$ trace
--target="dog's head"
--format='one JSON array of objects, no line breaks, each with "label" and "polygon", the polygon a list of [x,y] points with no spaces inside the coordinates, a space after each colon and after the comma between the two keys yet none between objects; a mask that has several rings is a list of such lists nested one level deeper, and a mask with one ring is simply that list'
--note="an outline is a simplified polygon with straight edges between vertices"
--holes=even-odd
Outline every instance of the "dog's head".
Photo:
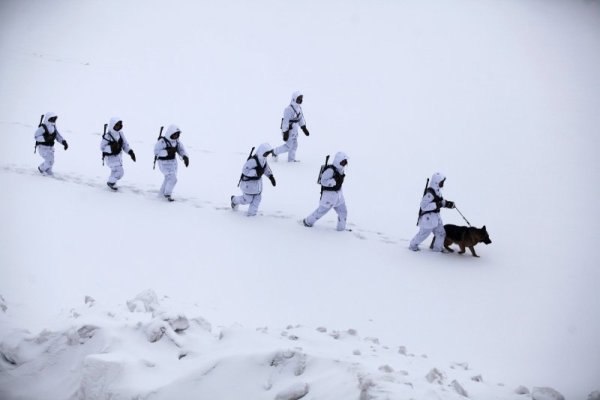
[{"label": "dog's head", "polygon": [[485,243],[487,246],[487,244],[491,244],[492,242],[486,229],[486,226],[484,226],[480,229],[478,229],[478,233],[480,237],[479,236],[479,241]]}]

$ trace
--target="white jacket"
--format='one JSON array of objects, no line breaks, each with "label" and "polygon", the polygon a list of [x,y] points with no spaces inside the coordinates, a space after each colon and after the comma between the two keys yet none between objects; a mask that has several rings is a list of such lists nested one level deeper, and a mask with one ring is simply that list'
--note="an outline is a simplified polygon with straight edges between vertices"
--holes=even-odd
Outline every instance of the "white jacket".
[{"label": "white jacket", "polygon": [[264,169],[264,174],[269,177],[273,175],[265,157],[263,155],[264,153],[272,150],[272,147],[267,143],[261,144],[253,157],[246,161],[243,167],[242,174],[242,179],[240,183],[240,188],[244,194],[251,194],[253,195],[262,193],[262,178],[252,180],[245,180],[245,177],[257,177],[256,167],[258,166],[257,161]]},{"label": "white jacket", "polygon": [[[115,131],[114,127],[118,122],[122,121],[120,118],[112,117],[108,125],[108,131],[103,136],[100,144],[100,148],[103,153],[112,153],[110,142],[118,142],[121,138],[123,142],[122,150],[126,153],[130,152],[130,147],[124,135],[121,131]],[[120,157],[122,153],[121,153],[106,157]]]},{"label": "white jacket", "polygon": [[[439,209],[435,212],[430,212],[421,216],[419,219],[419,226],[424,229],[432,229],[443,223],[440,216]],[[433,189],[437,196],[442,199],[441,207],[445,206],[445,200],[443,200],[440,183],[447,178],[441,173],[435,172],[432,177],[429,184],[429,188]],[[428,191],[422,198],[420,206],[422,212],[434,211],[438,208],[433,195]]]},{"label": "white jacket", "polygon": [[[333,206],[337,206],[345,201],[342,188],[336,191],[332,190],[323,190],[321,198],[321,204],[331,203]],[[322,174],[319,181],[322,186],[329,187],[335,187],[337,183],[334,177],[334,172],[332,168],[327,168]],[[343,160],[348,160],[347,155],[343,152],[338,152],[335,156],[332,164],[339,174],[345,175],[345,167],[340,164]]]},{"label": "white jacket", "polygon": [[[55,142],[63,143],[64,139],[60,134],[57,129],[55,124],[47,120],[58,115],[53,112],[49,112],[44,115],[42,125],[46,126],[49,134],[56,134]],[[46,142],[43,136],[45,132],[44,126],[39,126],[34,135],[36,142]]]},{"label": "white jacket", "polygon": [[291,138],[298,137],[298,128],[307,124],[304,119],[303,112],[301,105],[296,102],[297,98],[303,94],[297,90],[292,94],[292,98],[290,104],[284,109],[283,118],[281,125],[281,129],[282,133],[289,130],[289,134]]},{"label": "white jacket", "polygon": [[[184,146],[182,142],[177,139],[170,138],[175,132],[181,132],[177,125],[170,125],[167,129],[165,135],[158,140],[155,146],[154,151],[155,156],[160,157],[166,157],[168,153],[166,148],[171,147],[176,148],[176,153],[181,157],[188,156]],[[159,162],[164,161],[172,161],[170,160],[158,160]]]},{"label": "white jacket", "polygon": [[[327,168],[323,173],[320,178],[320,185],[327,187],[333,187],[337,184],[334,178],[334,172],[331,168]],[[348,159],[347,155],[343,152],[337,152],[331,165],[336,169],[338,173],[344,175],[345,167],[340,164],[343,161]]]}]

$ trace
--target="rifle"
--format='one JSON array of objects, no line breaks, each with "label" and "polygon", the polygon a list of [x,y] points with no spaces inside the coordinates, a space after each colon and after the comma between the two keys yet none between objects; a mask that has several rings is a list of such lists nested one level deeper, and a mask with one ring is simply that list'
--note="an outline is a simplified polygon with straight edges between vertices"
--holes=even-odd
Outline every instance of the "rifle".
[{"label": "rifle", "polygon": [[[252,147],[252,148],[247,159],[247,161],[251,159],[249,158],[252,158],[253,153],[255,149],[255,147]],[[241,182],[243,177],[243,172],[240,176],[240,178],[238,182],[238,186],[237,184],[238,188]]]},{"label": "rifle", "polygon": [[[159,134],[157,141],[158,139],[159,141],[162,136],[162,132],[164,128],[164,126],[161,126],[159,133]],[[158,157],[159,156],[155,155],[154,160],[153,167],[153,171],[155,168],[156,162]]]},{"label": "rifle", "polygon": [[328,165],[328,161],[330,157],[330,155],[327,155],[325,159],[325,163],[320,168],[320,170],[317,181],[317,184],[320,184],[320,180],[323,172]]},{"label": "rifle", "polygon": [[[429,182],[429,178],[427,178],[426,184],[423,193],[423,195],[424,197],[427,192],[427,190]],[[419,207],[418,213],[418,217],[416,225],[418,226],[419,220],[421,215],[421,208]]]},{"label": "rifle", "polygon": [[[105,137],[108,124],[104,124],[103,131],[102,139],[103,138],[104,140],[104,136]],[[104,167],[104,161],[105,155],[103,151],[102,158],[102,164]]]},{"label": "rifle", "polygon": [[[38,128],[42,126],[44,115],[43,113],[40,118],[40,121],[38,125]],[[34,154],[36,153],[37,147],[38,145],[36,140],[36,142],[34,146]]]}]

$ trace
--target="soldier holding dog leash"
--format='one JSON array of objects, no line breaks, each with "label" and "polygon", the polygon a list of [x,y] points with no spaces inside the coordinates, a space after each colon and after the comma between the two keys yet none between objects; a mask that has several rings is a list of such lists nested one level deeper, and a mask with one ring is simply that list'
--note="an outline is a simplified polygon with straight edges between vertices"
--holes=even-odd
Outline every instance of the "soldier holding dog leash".
[{"label": "soldier holding dog leash", "polygon": [[446,178],[441,172],[434,173],[421,201],[418,221],[419,231],[410,242],[409,249],[415,251],[419,251],[419,245],[428,237],[430,233],[434,233],[435,239],[433,250],[439,252],[446,252],[443,246],[446,234],[440,214],[441,208],[455,208],[454,202],[444,199],[441,192]]}]

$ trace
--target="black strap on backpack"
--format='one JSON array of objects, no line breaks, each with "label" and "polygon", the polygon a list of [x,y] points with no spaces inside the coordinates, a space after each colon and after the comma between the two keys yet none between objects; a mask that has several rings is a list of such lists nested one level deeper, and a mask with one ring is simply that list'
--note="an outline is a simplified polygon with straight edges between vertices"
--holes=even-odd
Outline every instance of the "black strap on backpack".
[{"label": "black strap on backpack", "polygon": [[40,122],[37,128],[41,128],[40,127],[44,129],[44,133],[43,135],[44,141],[36,141],[34,149],[34,153],[36,153],[37,146],[41,145],[53,147],[57,136],[57,132],[56,127],[54,133],[50,133],[47,126],[42,122],[45,115],[41,115]]},{"label": "black strap on backpack", "polygon": [[248,159],[254,159],[256,164],[256,167],[254,167],[255,170],[257,174],[258,175],[253,177],[242,174],[242,176],[241,180],[243,181],[260,180],[265,171],[267,163],[263,166],[260,164],[257,153],[251,157]]},{"label": "black strap on backpack", "polygon": [[290,123],[296,123],[300,121],[301,111],[296,111],[296,110],[292,104],[290,104],[295,113],[295,118],[292,118],[290,121]]},{"label": "black strap on backpack", "polygon": [[173,146],[167,138],[163,136],[161,139],[162,139],[165,144],[165,150],[167,150],[167,156],[162,156],[158,157],[158,160],[170,160],[175,159],[175,156],[178,150],[178,147],[179,143],[177,142],[176,146]]},{"label": "black strap on backpack", "polygon": [[339,191],[342,187],[345,178],[345,174],[341,174],[333,164],[332,164],[325,166],[325,167],[323,171],[324,172],[328,169],[332,169],[333,171],[333,177],[332,177],[335,181],[336,182],[335,186],[331,187],[329,187],[321,185],[321,196],[324,190],[325,191]]},{"label": "black strap on backpack", "polygon": [[[291,130],[292,126],[294,123],[298,123],[300,121],[300,117],[302,113],[301,111],[296,111],[296,110],[292,104],[290,104],[290,106],[293,110],[295,114],[295,118],[290,119],[288,122],[288,131]],[[283,124],[284,118],[281,119],[280,129],[283,129]]]},{"label": "black strap on backpack", "polygon": [[[119,138],[120,139],[116,140],[110,135],[106,136],[106,131],[103,134],[102,138],[108,142],[111,148],[111,152],[110,153],[106,152],[103,152],[103,158],[107,156],[112,156],[120,154],[123,148],[123,140],[121,135],[119,132]],[[113,145],[116,145],[116,149],[113,149]],[[106,130],[106,125],[105,124],[105,128]]]},{"label": "black strap on backpack", "polygon": [[436,208],[433,210],[426,211],[422,211],[420,207],[419,209],[419,218],[424,215],[432,213],[439,213],[441,208],[437,205],[444,199],[442,197],[438,196],[434,189],[430,187],[428,187],[425,191],[424,196],[428,193],[432,195],[433,197],[432,203],[436,203]]}]

